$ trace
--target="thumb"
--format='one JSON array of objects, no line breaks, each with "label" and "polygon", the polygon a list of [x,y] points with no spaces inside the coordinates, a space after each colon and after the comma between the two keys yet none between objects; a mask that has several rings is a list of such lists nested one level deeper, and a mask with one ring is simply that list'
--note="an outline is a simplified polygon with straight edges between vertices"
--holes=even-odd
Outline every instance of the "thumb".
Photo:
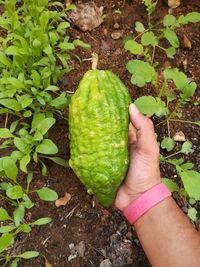
[{"label": "thumb", "polygon": [[153,151],[155,151],[154,148],[157,149],[158,147],[154,130],[153,124],[151,120],[140,113],[135,104],[131,104],[129,107],[130,120],[131,120],[132,125],[136,128],[137,132],[136,134],[137,144],[137,148],[148,154],[152,154]]}]

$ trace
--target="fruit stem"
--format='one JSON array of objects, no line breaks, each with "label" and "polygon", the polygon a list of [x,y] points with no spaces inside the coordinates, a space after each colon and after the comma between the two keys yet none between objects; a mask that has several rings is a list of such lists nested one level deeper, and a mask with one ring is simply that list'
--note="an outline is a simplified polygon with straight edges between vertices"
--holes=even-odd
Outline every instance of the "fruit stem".
[{"label": "fruit stem", "polygon": [[98,54],[96,53],[92,53],[92,68],[93,70],[97,69],[98,61]]}]

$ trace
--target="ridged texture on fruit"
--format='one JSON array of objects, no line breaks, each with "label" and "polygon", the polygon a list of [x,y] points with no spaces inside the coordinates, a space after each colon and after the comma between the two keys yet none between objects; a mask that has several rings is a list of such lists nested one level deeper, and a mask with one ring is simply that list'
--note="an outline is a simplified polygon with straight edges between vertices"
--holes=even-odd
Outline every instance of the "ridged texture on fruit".
[{"label": "ridged texture on fruit", "polygon": [[129,124],[128,107],[131,101],[128,90],[118,77],[110,71],[96,70],[91,70],[86,73],[81,81],[77,90],[71,99],[69,110],[70,149],[71,156],[69,164],[81,181],[86,186],[88,194],[94,194],[103,206],[109,206],[113,203],[117,191],[126,174],[128,165],[128,128]]}]

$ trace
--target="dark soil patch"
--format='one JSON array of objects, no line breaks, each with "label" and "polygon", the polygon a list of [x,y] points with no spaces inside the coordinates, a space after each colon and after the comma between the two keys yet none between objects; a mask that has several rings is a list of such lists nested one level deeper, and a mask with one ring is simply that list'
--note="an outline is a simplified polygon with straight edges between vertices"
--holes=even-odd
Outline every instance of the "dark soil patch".
[{"label": "dark soil patch", "polygon": [[[54,203],[45,203],[37,200],[35,207],[28,212],[29,220],[34,220],[38,218],[48,216],[52,217],[52,224],[45,226],[35,227],[30,234],[21,236],[15,245],[15,251],[19,253],[28,250],[38,250],[42,256],[32,260],[22,262],[20,266],[26,267],[39,266],[45,266],[44,256],[54,267],[98,267],[104,259],[110,259],[113,266],[117,267],[124,266],[145,267],[149,266],[148,262],[141,247],[134,230],[116,210],[112,209],[105,209],[98,205],[93,198],[88,195],[71,169],[65,169],[51,164],[51,162],[47,162],[48,170],[48,175],[43,179],[38,170],[35,170],[35,180],[32,187],[47,185],[51,188],[55,189],[61,198],[66,191],[71,194],[72,198],[66,206],[57,208]],[[106,16],[103,24],[91,32],[83,33],[74,27],[71,28],[70,33],[71,38],[79,38],[91,44],[93,52],[96,52],[99,56],[99,69],[110,69],[119,76],[129,89],[133,99],[143,95],[152,94],[152,88],[148,87],[142,89],[134,87],[130,82],[130,75],[126,70],[125,66],[128,60],[133,57],[123,50],[123,46],[122,39],[113,40],[110,35],[115,31],[114,24],[118,23],[123,33],[123,37],[135,34],[133,25],[135,21],[146,21],[145,10],[143,6],[137,1],[122,1],[106,0],[100,1],[96,0],[96,5],[103,5]],[[184,59],[188,61],[187,74],[200,85],[200,27],[198,23],[184,28],[192,42],[192,50],[179,49],[175,62],[170,62],[171,65],[177,65],[182,68]],[[199,147],[198,137],[200,133],[199,128],[188,124],[171,123],[171,128],[172,134],[180,130],[184,132],[187,138],[193,142],[195,150],[193,154],[185,157],[195,163],[195,168],[200,170]],[[84,61],[80,64],[74,55],[73,62],[74,69],[67,78],[65,77],[61,85],[62,90],[71,91],[75,91],[80,80],[84,73],[90,68],[91,64],[89,61]],[[69,145],[67,123],[59,120],[57,126],[50,136],[55,140],[59,147],[60,155],[69,158]],[[200,6],[198,0],[192,1],[182,1],[182,5],[172,12],[177,15],[180,14],[185,14],[191,11],[200,11]],[[190,102],[184,109],[184,118],[195,121],[200,119],[198,106],[194,107]],[[173,169],[168,166],[162,166],[162,173],[163,177],[176,178]],[[168,13],[168,7],[160,2],[158,10],[157,19]],[[79,255],[72,257],[77,254],[73,247],[82,242],[85,249],[83,257]],[[91,51],[77,50],[77,54],[83,59],[87,59],[91,57]],[[159,137],[166,135],[166,127],[161,126],[155,127]],[[166,62],[166,58],[160,54],[159,61],[162,67]],[[112,12],[117,9],[121,10],[121,15]],[[196,101],[199,96],[198,91],[192,101]],[[159,122],[155,121],[155,125]]]}]

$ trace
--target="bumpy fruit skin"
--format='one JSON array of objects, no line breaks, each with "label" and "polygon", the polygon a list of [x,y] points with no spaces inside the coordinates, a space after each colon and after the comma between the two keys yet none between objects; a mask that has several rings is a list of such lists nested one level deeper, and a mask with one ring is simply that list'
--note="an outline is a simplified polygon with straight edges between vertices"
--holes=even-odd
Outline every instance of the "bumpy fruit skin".
[{"label": "bumpy fruit skin", "polygon": [[96,70],[89,70],[84,76],[70,102],[69,113],[70,147],[70,151],[71,155],[69,163],[71,167],[81,181],[86,187],[89,194],[95,195],[100,203],[105,207],[109,206],[113,203],[117,191],[126,174],[128,165],[128,130],[129,122],[128,107],[131,101],[128,90],[118,77],[110,71]]}]

